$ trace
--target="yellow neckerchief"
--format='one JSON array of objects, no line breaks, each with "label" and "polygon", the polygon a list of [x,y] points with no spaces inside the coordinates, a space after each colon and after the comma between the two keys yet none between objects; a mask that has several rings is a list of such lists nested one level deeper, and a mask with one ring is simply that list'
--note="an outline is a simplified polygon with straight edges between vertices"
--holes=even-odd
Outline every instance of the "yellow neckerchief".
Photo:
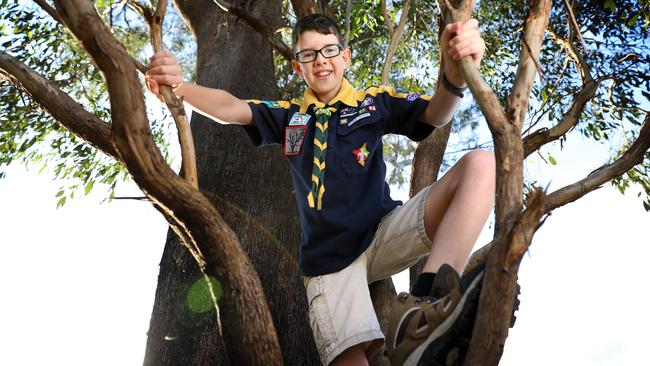
[{"label": "yellow neckerchief", "polygon": [[[339,101],[350,107],[358,107],[358,102],[356,96],[356,91],[346,78],[343,78],[341,86],[339,91],[333,99],[327,103],[327,106],[332,106]],[[318,100],[311,88],[307,88],[303,96],[303,99],[300,103],[300,113],[307,113],[309,106],[313,105],[317,108],[322,108],[326,106],[324,103]]]}]

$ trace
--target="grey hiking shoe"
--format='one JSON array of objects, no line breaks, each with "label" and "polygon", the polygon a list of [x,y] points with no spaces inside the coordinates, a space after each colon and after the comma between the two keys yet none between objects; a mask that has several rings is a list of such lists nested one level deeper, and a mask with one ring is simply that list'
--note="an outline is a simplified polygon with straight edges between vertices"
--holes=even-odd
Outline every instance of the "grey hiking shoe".
[{"label": "grey hiking shoe", "polygon": [[[400,293],[391,307],[387,340],[387,354],[393,366],[407,365],[409,366],[435,364],[440,357],[446,358],[447,349],[454,336],[453,330],[468,298],[478,294],[478,284],[483,274],[483,270],[476,274],[476,278],[468,281],[465,286],[461,286],[461,281],[459,275],[451,266],[444,264],[437,273],[430,295],[425,297],[416,297],[407,293]],[[443,360],[440,364],[445,365],[447,361]]]}]

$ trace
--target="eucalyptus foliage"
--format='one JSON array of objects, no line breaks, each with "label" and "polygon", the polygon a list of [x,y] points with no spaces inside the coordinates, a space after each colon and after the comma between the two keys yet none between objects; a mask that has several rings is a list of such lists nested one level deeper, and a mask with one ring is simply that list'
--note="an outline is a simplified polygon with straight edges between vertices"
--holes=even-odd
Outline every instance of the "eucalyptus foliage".
[{"label": "eucalyptus foliage", "polygon": [[[649,47],[650,5],[648,0],[606,0],[573,2],[572,9],[586,48],[571,24],[571,19],[563,0],[555,0],[539,62],[541,75],[534,84],[531,103],[524,131],[528,133],[557,124],[567,112],[574,97],[583,87],[582,71],[575,54],[566,44],[571,43],[590,67],[591,76],[600,83],[595,96],[586,106],[579,123],[570,133],[610,146],[614,160],[635,136],[650,105]],[[97,181],[114,188],[117,179],[126,175],[122,169],[60,127],[24,93],[6,81],[0,83],[0,177],[4,176],[3,168],[14,161],[51,169],[57,178],[70,178],[59,196],[65,198],[78,189],[90,190]],[[110,111],[104,82],[86,54],[64,29],[37,7],[16,1],[1,0],[0,25],[2,48],[55,83],[103,120],[110,122]],[[389,84],[409,91],[432,94],[435,90],[440,62],[438,36],[440,19],[440,1],[413,0],[391,67]],[[505,105],[516,71],[526,10],[521,1],[479,1],[474,13],[479,21],[487,47],[481,72]],[[351,5],[349,43],[354,58],[346,76],[358,87],[378,85],[390,38],[386,20],[396,25],[402,15],[403,1],[386,1],[388,18],[384,19],[379,0],[355,0]],[[144,63],[151,52],[146,25],[123,1],[101,0],[94,3],[116,36],[124,42],[129,52]],[[448,167],[460,151],[472,148],[491,148],[490,137],[476,128],[485,122],[475,103],[466,102],[454,121],[453,129],[455,137],[444,165]],[[195,53],[194,41],[179,16],[171,8],[166,18],[165,39],[167,47],[175,53],[186,70],[186,78],[193,80]],[[392,168],[390,183],[402,184],[406,182],[415,144],[397,137],[388,137],[384,155]],[[283,99],[300,98],[306,85],[295,77],[288,61],[276,52],[275,57],[278,96]],[[645,189],[645,208],[650,210],[650,157],[646,157],[644,163],[613,182],[623,193],[633,183]],[[158,143],[164,148],[175,132],[158,105],[150,104],[152,125]],[[284,26],[279,31],[288,46],[296,18],[287,0],[282,7]],[[327,1],[328,11],[344,32],[347,0]],[[550,164],[559,163],[549,155]],[[564,137],[556,144],[563,148]]]}]

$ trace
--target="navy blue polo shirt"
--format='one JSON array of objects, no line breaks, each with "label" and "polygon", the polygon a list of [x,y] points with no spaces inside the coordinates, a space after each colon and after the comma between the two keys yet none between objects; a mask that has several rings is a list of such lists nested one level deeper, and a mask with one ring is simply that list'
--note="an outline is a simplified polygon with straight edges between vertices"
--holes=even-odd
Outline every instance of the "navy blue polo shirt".
[{"label": "navy blue polo shirt", "polygon": [[[336,272],[346,267],[367,249],[382,218],[402,202],[391,199],[389,185],[385,181],[386,167],[383,157],[382,135],[390,133],[405,135],[415,141],[421,141],[433,131],[433,126],[418,121],[431,98],[415,93],[401,93],[392,88],[381,86],[358,91],[344,78],[339,94],[326,105],[317,100],[310,88],[305,93],[302,100],[282,101],[248,101],[253,115],[254,125],[244,127],[255,146],[283,144],[283,152],[290,166],[301,227],[300,253],[299,264],[305,276],[316,276]],[[312,172],[314,164],[314,139],[316,119],[313,108],[332,107],[334,111],[329,118],[323,183],[325,188],[320,209],[309,207],[308,198],[312,185]]]}]

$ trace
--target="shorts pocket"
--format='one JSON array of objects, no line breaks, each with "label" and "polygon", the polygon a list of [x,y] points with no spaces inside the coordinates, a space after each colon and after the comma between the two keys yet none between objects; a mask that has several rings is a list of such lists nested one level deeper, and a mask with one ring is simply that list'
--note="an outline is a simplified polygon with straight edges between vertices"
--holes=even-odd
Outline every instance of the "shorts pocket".
[{"label": "shorts pocket", "polygon": [[316,345],[321,355],[329,351],[335,343],[336,337],[333,321],[326,299],[323,287],[323,281],[322,277],[312,277],[307,283],[307,294],[309,306],[309,318]]}]

